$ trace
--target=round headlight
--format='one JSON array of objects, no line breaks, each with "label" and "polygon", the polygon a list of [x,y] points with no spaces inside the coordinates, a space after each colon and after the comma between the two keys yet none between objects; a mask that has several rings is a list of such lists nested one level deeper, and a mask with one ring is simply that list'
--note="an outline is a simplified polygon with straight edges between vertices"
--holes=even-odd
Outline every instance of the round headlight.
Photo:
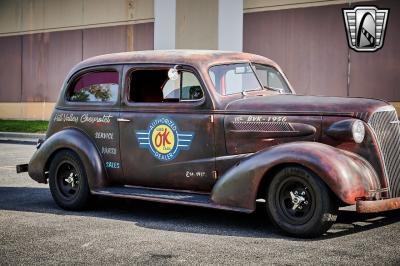
[{"label": "round headlight", "polygon": [[365,135],[365,128],[363,122],[359,120],[357,120],[353,123],[352,128],[352,132],[353,138],[356,143],[360,143],[363,142]]}]

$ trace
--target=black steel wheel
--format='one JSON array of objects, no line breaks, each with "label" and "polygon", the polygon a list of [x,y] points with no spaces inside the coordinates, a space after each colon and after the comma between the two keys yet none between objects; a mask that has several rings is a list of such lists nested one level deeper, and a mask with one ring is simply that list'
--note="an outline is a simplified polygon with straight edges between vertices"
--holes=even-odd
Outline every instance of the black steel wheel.
[{"label": "black steel wheel", "polygon": [[85,170],[81,161],[77,155],[73,152],[68,150],[62,150],[56,154],[50,165],[49,174],[49,183],[51,192],[54,200],[62,208],[70,210],[80,210],[87,206],[90,199],[90,190],[88,186]]},{"label": "black steel wheel", "polygon": [[282,230],[290,235],[298,237],[314,237],[319,236],[326,232],[332,225],[336,219],[337,205],[332,193],[322,180],[307,169],[300,167],[287,167],[279,172],[273,179],[270,184],[267,191],[267,211],[272,222]]}]

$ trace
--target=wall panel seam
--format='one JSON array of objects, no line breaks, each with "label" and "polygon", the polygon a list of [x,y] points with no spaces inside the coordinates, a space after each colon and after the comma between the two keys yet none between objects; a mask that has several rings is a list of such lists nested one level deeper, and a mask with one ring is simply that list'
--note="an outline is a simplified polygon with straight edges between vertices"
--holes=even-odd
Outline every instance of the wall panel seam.
[{"label": "wall panel seam", "polygon": [[88,24],[77,26],[58,27],[52,28],[47,28],[25,31],[6,32],[0,33],[0,37],[12,36],[23,35],[34,34],[50,32],[66,31],[71,30],[88,29],[97,28],[108,27],[125,25],[140,24],[145,23],[154,22],[154,19],[143,19],[141,20],[126,20],[113,22],[101,23],[92,24]]}]

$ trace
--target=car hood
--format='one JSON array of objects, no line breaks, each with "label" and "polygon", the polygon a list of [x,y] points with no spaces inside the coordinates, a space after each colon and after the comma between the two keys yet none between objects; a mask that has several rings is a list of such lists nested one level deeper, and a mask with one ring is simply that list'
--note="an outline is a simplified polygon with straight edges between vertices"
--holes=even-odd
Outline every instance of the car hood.
[{"label": "car hood", "polygon": [[362,98],[333,97],[319,96],[287,95],[277,95],[273,96],[248,96],[231,102],[227,104],[225,109],[228,111],[237,112],[260,113],[271,113],[294,114],[335,115],[350,116],[365,119],[376,110],[382,107],[389,105],[387,102],[381,100]]}]

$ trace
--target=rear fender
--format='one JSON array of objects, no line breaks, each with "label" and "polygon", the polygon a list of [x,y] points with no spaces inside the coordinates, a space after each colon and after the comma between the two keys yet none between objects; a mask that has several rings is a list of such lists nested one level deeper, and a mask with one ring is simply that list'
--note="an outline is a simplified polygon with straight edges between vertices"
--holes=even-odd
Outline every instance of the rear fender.
[{"label": "rear fender", "polygon": [[82,161],[85,168],[90,188],[92,189],[106,186],[107,177],[103,162],[95,145],[86,134],[79,130],[72,128],[68,128],[54,134],[47,139],[34,154],[29,162],[28,171],[30,177],[40,183],[46,183],[47,178],[45,174],[47,164],[54,154],[58,151],[64,149],[68,149],[74,151]]},{"label": "rear fender", "polygon": [[309,142],[293,142],[275,146],[259,152],[237,164],[222,176],[213,188],[211,199],[215,204],[220,205],[234,207],[238,207],[250,210],[255,210],[255,201],[258,193],[258,189],[261,181],[264,177],[269,179],[273,178],[272,174],[270,170],[280,165],[289,164],[294,164],[302,166],[312,171],[322,179],[339,199],[348,204],[355,204],[357,198],[368,197],[370,190],[376,190],[380,188],[379,180],[375,171],[371,165],[364,159],[356,154],[341,150],[321,143]]}]

